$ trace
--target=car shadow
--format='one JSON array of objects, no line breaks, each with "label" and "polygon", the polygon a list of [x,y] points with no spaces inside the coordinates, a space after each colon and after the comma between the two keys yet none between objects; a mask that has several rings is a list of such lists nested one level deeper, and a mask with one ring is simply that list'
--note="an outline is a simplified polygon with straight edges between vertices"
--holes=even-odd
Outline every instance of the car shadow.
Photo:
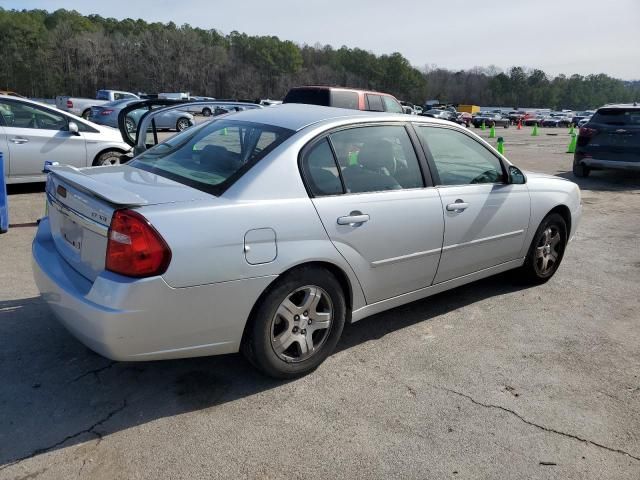
[{"label": "car shadow", "polygon": [[[288,384],[259,374],[239,354],[189,359],[140,363],[126,362],[112,362],[88,350],[57,323],[39,296],[20,300],[0,301],[0,374],[3,384],[0,394],[0,470],[20,460],[104,436],[161,418],[211,408]],[[343,351],[368,341],[378,340],[389,334],[492,296],[508,294],[525,288],[514,283],[509,274],[502,274],[387,311],[346,327],[336,351]]]},{"label": "car shadow", "polygon": [[603,191],[620,191],[640,189],[640,172],[620,170],[593,170],[588,177],[580,178],[575,176],[572,171],[568,171],[555,174],[558,176],[572,181],[579,185],[582,190]]},{"label": "car shadow", "polygon": [[30,183],[25,183],[13,184],[7,185],[7,195],[22,194],[41,193],[45,191],[45,182],[34,182]]}]

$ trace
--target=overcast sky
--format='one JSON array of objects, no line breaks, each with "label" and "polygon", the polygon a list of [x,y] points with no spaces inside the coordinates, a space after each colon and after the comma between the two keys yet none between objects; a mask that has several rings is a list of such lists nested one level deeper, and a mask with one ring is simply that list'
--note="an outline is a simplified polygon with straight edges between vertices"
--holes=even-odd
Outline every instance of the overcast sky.
[{"label": "overcast sky", "polygon": [[318,43],[362,48],[378,54],[400,51],[416,68],[431,65],[455,69],[494,65],[504,69],[517,65],[542,69],[549,74],[602,73],[625,79],[640,79],[640,0],[498,0],[486,1],[464,0],[149,0],[0,0],[2,8],[54,10],[58,8],[74,9],[84,14],[97,13],[105,17],[126,18],[142,18],[147,21],[186,23],[207,29],[214,28],[226,34],[234,30],[252,35],[270,35],[312,45]]}]

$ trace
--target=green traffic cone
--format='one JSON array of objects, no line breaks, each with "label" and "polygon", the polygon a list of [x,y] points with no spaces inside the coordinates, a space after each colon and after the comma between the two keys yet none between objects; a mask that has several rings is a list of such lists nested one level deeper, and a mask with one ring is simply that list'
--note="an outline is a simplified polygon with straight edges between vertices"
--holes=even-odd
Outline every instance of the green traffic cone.
[{"label": "green traffic cone", "polygon": [[571,134],[571,140],[566,153],[575,153],[577,144],[577,136],[574,131],[574,133]]},{"label": "green traffic cone", "polygon": [[492,123],[490,130],[489,138],[495,138],[495,127]]},{"label": "green traffic cone", "polygon": [[570,125],[569,135],[575,134],[574,133],[574,126],[572,122]]},{"label": "green traffic cone", "polygon": [[481,130],[484,131],[486,130],[486,126],[484,121],[483,121],[481,126]]},{"label": "green traffic cone", "polygon": [[497,142],[497,150],[500,154],[504,155],[504,141],[503,137],[498,137]]},{"label": "green traffic cone", "polygon": [[226,127],[221,130],[220,135],[225,136],[229,135],[228,134],[227,128]]},{"label": "green traffic cone", "polygon": [[538,136],[538,127],[536,122],[532,131],[531,136]]}]

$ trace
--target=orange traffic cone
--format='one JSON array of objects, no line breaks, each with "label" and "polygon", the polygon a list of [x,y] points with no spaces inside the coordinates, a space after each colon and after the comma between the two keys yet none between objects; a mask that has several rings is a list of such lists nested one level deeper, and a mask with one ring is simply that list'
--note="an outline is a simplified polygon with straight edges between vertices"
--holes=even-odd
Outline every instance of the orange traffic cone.
[{"label": "orange traffic cone", "polygon": [[520,118],[518,121],[517,128],[517,130],[521,130],[522,128],[522,122]]}]

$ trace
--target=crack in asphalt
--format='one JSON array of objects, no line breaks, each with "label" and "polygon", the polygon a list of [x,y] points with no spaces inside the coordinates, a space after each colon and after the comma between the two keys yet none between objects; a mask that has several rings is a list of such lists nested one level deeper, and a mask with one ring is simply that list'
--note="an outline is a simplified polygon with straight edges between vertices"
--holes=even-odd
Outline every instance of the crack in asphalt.
[{"label": "crack in asphalt", "polygon": [[117,362],[113,361],[111,361],[105,366],[91,370],[80,375],[69,382],[69,383],[73,383],[87,376],[91,375],[95,375],[99,382],[100,379],[98,374],[102,372],[113,367]]},{"label": "crack in asphalt", "polygon": [[537,424],[528,420],[513,410],[507,408],[499,405],[488,404],[478,401],[469,395],[449,388],[432,385],[433,387],[456,395],[464,398],[470,401],[474,404],[482,407],[500,410],[510,414],[514,416],[524,423],[549,433],[553,433],[559,435],[593,445],[600,448],[611,452],[625,455],[637,461],[640,461],[640,457],[634,455],[623,450],[606,446],[597,442],[580,437],[576,435],[560,431],[552,428]]},{"label": "crack in asphalt", "polygon": [[0,471],[26,460],[54,449],[66,443],[67,442],[84,434],[92,434],[96,436],[99,441],[101,441],[103,437],[102,433],[101,433],[95,429],[107,422],[114,416],[124,410],[127,406],[127,400],[126,397],[123,401],[122,405],[109,412],[108,414],[98,421],[93,424],[88,428],[67,436],[61,440],[49,446],[37,449],[25,456],[17,459],[7,464],[0,467]]}]

